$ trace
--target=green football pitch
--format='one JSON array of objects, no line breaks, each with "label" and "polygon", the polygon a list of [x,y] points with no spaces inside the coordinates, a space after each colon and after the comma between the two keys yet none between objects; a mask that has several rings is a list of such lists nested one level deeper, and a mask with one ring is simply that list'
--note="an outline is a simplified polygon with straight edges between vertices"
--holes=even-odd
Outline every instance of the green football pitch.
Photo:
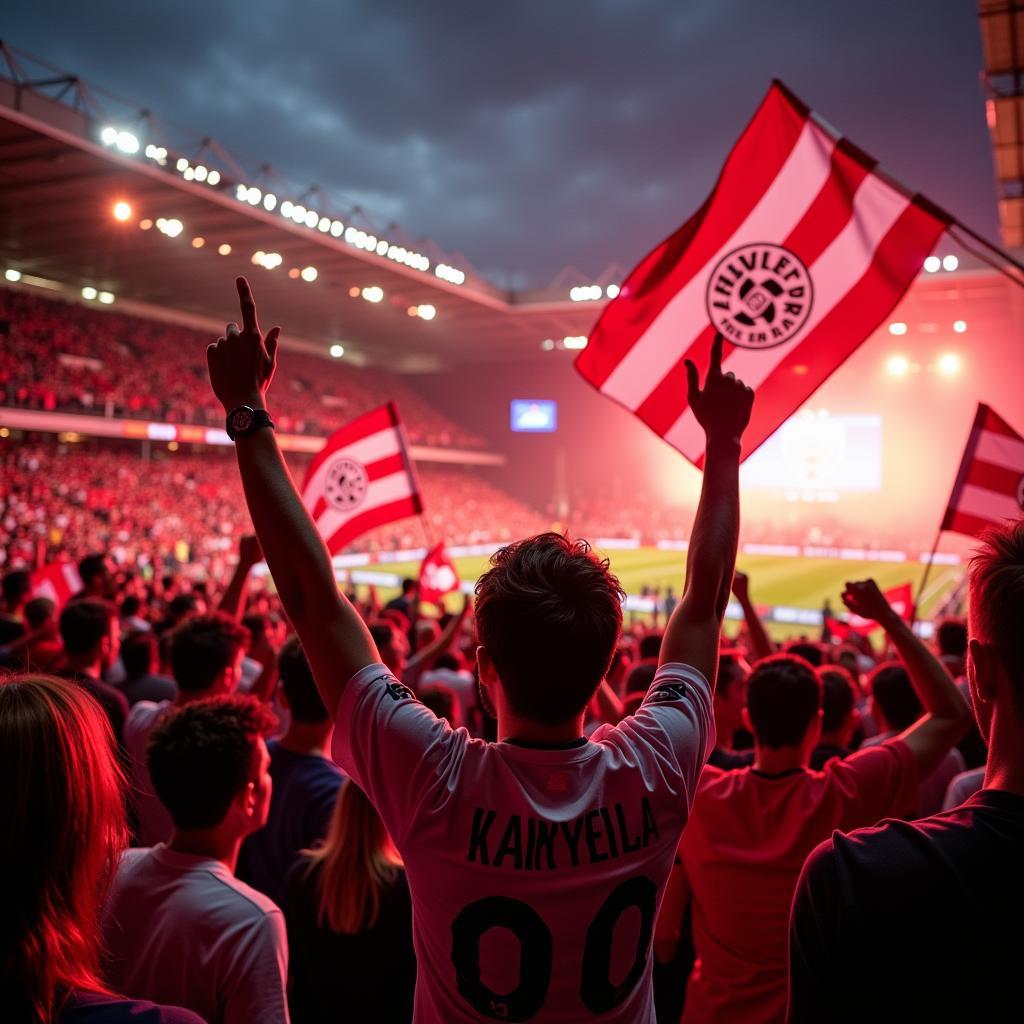
[{"label": "green football pitch", "polygon": [[[918,562],[900,563],[740,554],[737,565],[749,575],[751,596],[756,604],[819,610],[827,598],[836,612],[843,611],[840,595],[845,581],[874,578],[883,590],[909,582],[917,589],[925,567]],[[644,586],[665,588],[671,586],[677,595],[681,593],[686,553],[652,548],[604,551],[627,594],[639,594]],[[963,570],[961,566],[936,565],[930,575],[919,616],[926,619],[948,592]],[[454,560],[463,582],[473,582],[488,567],[487,557],[461,557]],[[364,569],[415,577],[419,570],[418,562],[368,565]],[[803,633],[814,634],[815,627],[779,623],[770,625],[770,630],[778,639]],[[380,597],[385,600],[396,592],[389,588],[380,588]],[[445,600],[451,610],[458,604],[458,597],[451,595]]]}]

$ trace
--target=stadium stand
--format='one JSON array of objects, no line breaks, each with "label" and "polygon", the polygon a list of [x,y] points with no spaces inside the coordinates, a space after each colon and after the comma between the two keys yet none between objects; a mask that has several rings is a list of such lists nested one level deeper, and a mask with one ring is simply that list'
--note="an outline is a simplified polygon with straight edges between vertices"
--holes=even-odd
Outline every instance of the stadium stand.
[{"label": "stadium stand", "polygon": [[[205,332],[125,314],[109,312],[0,288],[0,404],[22,408],[221,426],[224,416],[210,393],[206,379],[205,347],[214,339]],[[351,419],[392,399],[399,404],[411,441],[435,446],[482,449],[485,441],[450,420],[398,376],[378,369],[359,368],[301,352],[290,352],[275,395],[275,417],[282,432],[325,435]]]}]

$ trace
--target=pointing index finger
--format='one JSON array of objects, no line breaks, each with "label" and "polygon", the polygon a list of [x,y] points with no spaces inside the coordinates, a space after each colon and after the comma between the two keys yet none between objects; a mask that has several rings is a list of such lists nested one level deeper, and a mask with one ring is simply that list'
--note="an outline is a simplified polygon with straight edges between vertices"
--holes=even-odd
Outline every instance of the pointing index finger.
[{"label": "pointing index finger", "polygon": [[243,323],[243,329],[245,333],[254,332],[259,334],[259,330],[254,299],[248,281],[243,277],[239,277],[235,280],[238,292]]},{"label": "pointing index finger", "polygon": [[723,337],[720,332],[716,332],[711,349],[709,370],[708,376],[720,376],[721,372],[723,348]]}]

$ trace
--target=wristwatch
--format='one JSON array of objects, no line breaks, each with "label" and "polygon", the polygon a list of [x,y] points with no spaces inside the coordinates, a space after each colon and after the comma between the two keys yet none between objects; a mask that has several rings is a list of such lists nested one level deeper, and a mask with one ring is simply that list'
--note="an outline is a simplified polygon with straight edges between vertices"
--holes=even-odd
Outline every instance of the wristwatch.
[{"label": "wristwatch", "polygon": [[226,431],[230,439],[234,442],[239,437],[244,436],[264,427],[269,427],[273,429],[275,425],[268,411],[262,409],[258,410],[246,405],[242,405],[231,410],[226,419]]}]

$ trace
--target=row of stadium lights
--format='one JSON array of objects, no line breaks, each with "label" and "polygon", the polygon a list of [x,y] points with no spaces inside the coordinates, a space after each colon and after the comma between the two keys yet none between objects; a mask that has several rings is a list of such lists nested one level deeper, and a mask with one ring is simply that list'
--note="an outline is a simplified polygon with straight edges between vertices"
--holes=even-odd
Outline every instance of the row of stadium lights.
[{"label": "row of stadium lights", "polygon": [[[169,237],[177,237],[184,231],[184,225],[176,218],[159,218],[155,221],[147,218],[139,222],[140,230],[149,230],[154,227]],[[251,264],[270,270],[276,269],[284,262],[280,253],[258,250],[251,256]],[[385,298],[383,288],[373,285],[361,288],[353,286],[348,293],[353,297],[359,297],[376,305]],[[311,283],[318,279],[318,270],[313,265],[300,268],[294,267],[288,271],[289,278]],[[407,307],[408,315],[428,321],[433,320],[437,314],[436,307],[431,304],[419,304]],[[132,205],[122,200],[114,204],[112,212],[115,219],[122,222],[130,220],[133,214]],[[233,252],[230,243],[222,243],[217,250],[220,255],[225,256]],[[197,236],[191,242],[193,248],[203,248],[207,242],[205,238]]]},{"label": "row of stadium lights", "polygon": [[[389,242],[352,225],[346,226],[339,220],[320,215],[317,211],[286,199],[279,203],[275,193],[262,191],[258,186],[239,183],[234,191],[237,200],[254,207],[261,206],[267,212],[277,211],[283,217],[297,224],[343,240],[354,247],[373,253],[422,272],[430,272],[430,260],[420,253]],[[196,181],[215,188],[221,184],[221,173],[202,164],[193,164],[183,156],[175,162],[175,168],[187,181]],[[106,126],[100,133],[101,142],[128,155],[138,154],[140,148],[139,139],[133,133]],[[449,283],[463,285],[466,274],[458,268],[440,263],[433,268],[435,276]],[[169,157],[167,148],[150,144],[145,147],[144,156],[165,168]]]},{"label": "row of stadium lights", "polygon": [[[894,354],[887,359],[886,368],[889,375],[898,378],[902,378],[912,374],[920,373],[924,367],[919,363],[913,362],[901,354]],[[933,367],[926,368],[932,370],[945,377],[957,376],[962,368],[962,359],[958,353],[948,352],[940,356]]]},{"label": "row of stadium lights", "polygon": [[620,285],[612,283],[603,288],[598,284],[577,286],[570,289],[569,297],[572,302],[597,301],[605,297],[611,300],[620,294]]},{"label": "row of stadium lights", "polygon": [[[86,286],[81,289],[81,297],[87,301],[98,301],[104,304],[113,304],[115,300],[115,295],[108,291],[101,291],[91,286]],[[8,282],[15,283],[20,282],[23,274],[15,268],[7,268],[5,272],[5,278]],[[344,356],[345,350],[343,344],[335,343],[329,347],[329,355],[334,358],[340,358]],[[0,428],[0,437],[9,437],[9,431],[5,428]],[[177,450],[177,442],[171,442],[167,447],[172,451]],[[432,316],[424,316],[423,319],[432,319]]]},{"label": "row of stadium lights", "polygon": [[[285,200],[280,203],[280,215],[296,223],[345,240],[349,244],[425,272],[430,270],[429,260],[423,255],[388,242],[353,226],[346,228],[341,221],[322,216],[300,204]],[[140,150],[139,140],[133,133],[106,126],[99,135],[105,145],[115,147],[125,154],[134,155]],[[185,157],[176,160],[176,168],[186,180],[204,182],[213,188],[221,183],[220,173],[201,164],[192,165]],[[252,206],[261,206],[271,213],[278,205],[277,197],[271,192],[263,193],[258,187],[239,183],[236,188],[236,199]],[[620,292],[620,285],[610,284],[604,288],[597,284],[572,287],[569,294],[571,302],[598,301],[604,297],[613,300]],[[940,257],[933,254],[924,260],[924,270],[928,273],[956,271],[960,262],[954,253]],[[439,263],[433,270],[438,278],[457,285],[464,284],[465,274],[460,269]],[[169,156],[166,148],[150,144],[145,147],[145,156],[165,167]]]},{"label": "row of stadium lights", "polygon": [[[88,301],[98,301],[104,304],[113,304],[116,298],[114,293],[104,290],[99,290],[92,286],[86,286],[81,289],[81,294],[82,298]],[[14,268],[6,268],[4,276],[6,281],[13,283],[19,283],[22,279],[22,272]]]},{"label": "row of stadium lights", "polygon": [[587,336],[566,336],[560,339],[546,339],[541,342],[541,348],[545,351],[552,351],[557,349],[578,351],[586,348],[588,341]]}]

